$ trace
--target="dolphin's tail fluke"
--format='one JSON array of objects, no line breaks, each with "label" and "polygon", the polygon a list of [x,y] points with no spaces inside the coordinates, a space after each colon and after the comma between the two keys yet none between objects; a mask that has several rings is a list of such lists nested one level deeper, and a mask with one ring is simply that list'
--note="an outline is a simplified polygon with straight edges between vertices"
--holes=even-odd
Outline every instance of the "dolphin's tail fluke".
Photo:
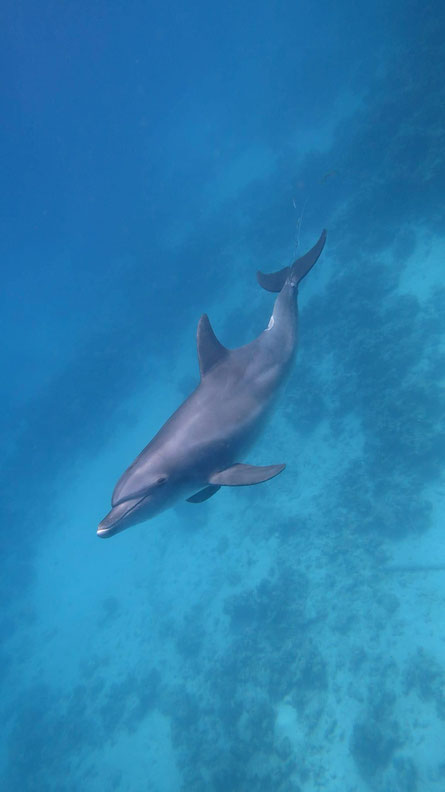
[{"label": "dolphin's tail fluke", "polygon": [[304,277],[314,265],[318,259],[323,249],[326,239],[326,230],[324,230],[315,246],[302,257],[298,259],[290,266],[284,268],[277,272],[268,274],[258,271],[256,276],[261,287],[271,292],[280,292],[288,278],[292,284],[297,285]]}]

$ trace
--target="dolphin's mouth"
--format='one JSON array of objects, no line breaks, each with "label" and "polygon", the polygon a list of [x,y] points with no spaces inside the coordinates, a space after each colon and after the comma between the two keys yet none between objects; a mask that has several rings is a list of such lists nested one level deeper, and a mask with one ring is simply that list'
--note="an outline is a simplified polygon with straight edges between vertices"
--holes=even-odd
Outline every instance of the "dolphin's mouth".
[{"label": "dolphin's mouth", "polygon": [[97,535],[102,538],[108,538],[119,532],[124,530],[128,527],[126,519],[138,506],[140,506],[147,496],[128,499],[128,500],[120,502],[118,505],[112,507],[112,509],[100,523],[97,529]]}]

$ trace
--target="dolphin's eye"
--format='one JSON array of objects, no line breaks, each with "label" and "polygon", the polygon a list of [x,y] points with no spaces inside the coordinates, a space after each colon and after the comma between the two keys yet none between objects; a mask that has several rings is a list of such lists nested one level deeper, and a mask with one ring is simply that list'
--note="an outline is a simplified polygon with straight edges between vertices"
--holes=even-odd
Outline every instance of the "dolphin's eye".
[{"label": "dolphin's eye", "polygon": [[166,483],[167,479],[167,476],[161,476],[157,479],[156,484],[158,486],[160,486]]}]

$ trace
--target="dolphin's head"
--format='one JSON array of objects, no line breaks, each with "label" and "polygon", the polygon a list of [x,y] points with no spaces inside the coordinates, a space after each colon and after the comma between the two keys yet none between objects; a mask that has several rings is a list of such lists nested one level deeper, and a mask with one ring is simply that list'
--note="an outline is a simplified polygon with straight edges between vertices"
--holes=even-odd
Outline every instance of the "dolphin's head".
[{"label": "dolphin's head", "polygon": [[[152,488],[145,494],[131,498],[128,498],[113,506],[110,511],[106,516],[99,524],[97,531],[98,536],[105,538],[109,537],[133,525],[146,521],[161,511],[169,505],[169,498],[163,498],[160,489],[162,485],[160,484]],[[155,491],[159,487],[159,492]]]},{"label": "dolphin's head", "polygon": [[97,530],[98,536],[106,538],[124,530],[131,526],[145,521],[172,505],[182,494],[182,487],[173,471],[168,471],[165,464],[159,463],[153,455],[146,458],[141,454],[120,478],[113,492],[111,510],[100,523]]}]

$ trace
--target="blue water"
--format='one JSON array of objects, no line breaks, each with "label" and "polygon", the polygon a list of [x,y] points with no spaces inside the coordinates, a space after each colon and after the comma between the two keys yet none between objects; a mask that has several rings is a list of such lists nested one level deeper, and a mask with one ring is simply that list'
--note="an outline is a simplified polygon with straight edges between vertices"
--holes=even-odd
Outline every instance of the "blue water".
[{"label": "blue water", "polygon": [[[444,535],[445,195],[445,13],[442,2],[250,2],[217,4],[168,2],[5,2],[1,12],[1,182],[2,448],[1,503],[0,788],[9,792],[336,792],[442,792],[445,788],[445,539]],[[293,373],[265,433],[248,457],[253,464],[287,463],[285,474],[258,487],[222,492],[203,505],[184,504],[104,542],[95,536],[116,479],[198,381],[195,335],[199,315],[208,311],[219,338],[230,347],[244,344],[267,326],[273,299],[256,285],[255,271],[281,268],[313,244],[324,226],[329,234],[323,256],[300,288],[300,347]]]}]

